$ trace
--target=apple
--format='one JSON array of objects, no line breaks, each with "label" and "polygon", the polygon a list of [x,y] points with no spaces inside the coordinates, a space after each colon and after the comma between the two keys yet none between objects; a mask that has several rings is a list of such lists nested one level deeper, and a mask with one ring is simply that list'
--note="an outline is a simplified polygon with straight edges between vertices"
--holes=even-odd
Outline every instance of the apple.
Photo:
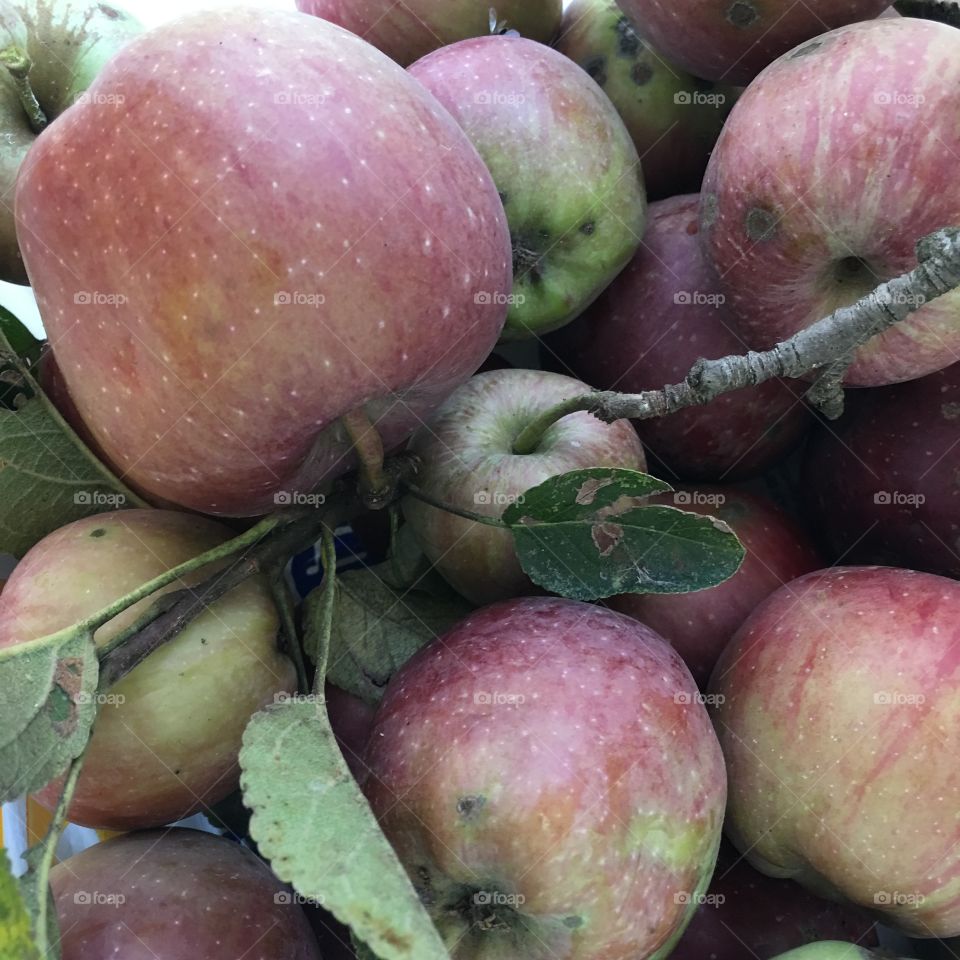
[{"label": "apple", "polygon": [[[119,830],[159,825],[183,818],[222,798],[236,788],[239,777],[237,758],[244,727],[251,716],[278,694],[295,690],[294,666],[277,648],[278,616],[264,578],[246,580],[215,603],[98,698],[98,710],[76,791],[67,812],[70,820],[81,825]],[[124,510],[87,517],[52,532],[29,551],[13,571],[0,598],[0,646],[7,647],[49,635],[95,613],[152,578],[230,538],[232,531],[209,519],[161,510]],[[100,646],[132,622],[157,595],[143,600],[98,629],[95,639]],[[216,567],[197,571],[161,591],[180,589],[208,578]],[[58,782],[41,791],[40,800],[51,806],[58,799]]]},{"label": "apple", "polygon": [[[63,0],[5,0],[0,7],[0,130],[3,134],[0,150],[0,193],[5,201],[0,208],[0,280],[26,284],[27,277],[17,242],[16,225],[11,198],[18,172],[41,128],[53,122],[78,99],[84,99],[84,93],[112,55],[143,29],[131,14],[110,3]],[[18,92],[13,75],[25,76],[42,116],[31,117]]]},{"label": "apple", "polygon": [[873,952],[848,942],[832,941],[821,941],[796,948],[778,956],[775,960],[878,960],[889,955]]},{"label": "apple", "polygon": [[63,960],[104,960],[146,958],[153,960],[237,960],[240,956],[265,960],[320,960],[320,952],[303,910],[293,895],[252,852],[232,840],[195,830],[178,828],[131,833],[98,843],[54,866],[49,876],[59,922]]},{"label": "apple", "polygon": [[612,103],[586,73],[557,51],[524,38],[491,36],[459,42],[432,53],[411,66],[408,71],[431,91],[458,121],[485,161],[500,193],[511,233],[514,283],[503,339],[525,339],[558,328],[576,317],[624,267],[639,244],[645,226],[646,202],[640,161],[629,134]]},{"label": "apple", "polygon": [[[960,146],[960,130],[953,118],[960,75],[960,31],[941,23],[905,18],[884,18],[840,28],[797,48],[768,67],[738,100],[712,154],[703,185],[701,223],[706,255],[717,269],[731,309],[749,346],[765,350],[828,314],[870,293],[878,284],[916,267],[915,242],[936,230],[960,223],[960,184],[955,175]],[[852,386],[872,386],[912,379],[954,363],[960,351],[960,291],[955,290],[924,306],[859,349],[845,381]]]},{"label": "apple", "polygon": [[376,423],[387,449],[396,448],[436,405],[479,366],[500,335],[510,284],[510,239],[496,187],[466,136],[431,95],[383,54],[339,27],[301,13],[241,8],[201,12],[164,24],[135,39],[103,69],[84,101],[71,108],[35,142],[17,186],[18,237],[58,366],[73,403],[115,470],[149,497],[208,513],[255,516],[344,472],[355,463],[341,417],[364,414]]},{"label": "apple", "polygon": [[[599,388],[638,392],[682,381],[695,360],[744,353],[745,348],[715,277],[700,253],[697,219],[698,197],[692,194],[653,203],[643,244],[629,265],[579,319],[545,341],[544,361]],[[686,479],[735,480],[768,469],[796,445],[813,419],[801,399],[806,388],[792,381],[777,380],[722,395],[703,407],[685,409],[669,416],[634,423],[649,454],[662,468],[661,472]]]},{"label": "apple", "polygon": [[373,809],[456,960],[601,960],[666,956],[708,882],[719,843],[725,793],[723,762],[710,722],[688,671],[669,645],[642,624],[603,608],[560,598],[526,598],[495,604],[472,614],[419,652],[391,679],[377,713],[367,757],[372,772],[365,787]]},{"label": "apple", "polygon": [[941,937],[960,934],[960,889],[956,881],[960,850],[953,841],[960,802],[960,775],[955,760],[960,748],[960,631],[960,582],[925,573],[886,567],[839,567],[802,576],[773,594],[749,616],[718,661],[709,689],[715,704],[714,720],[726,760],[730,789],[725,832],[755,867],[768,875],[796,880],[817,894],[853,902],[912,936]]},{"label": "apple", "polygon": [[339,747],[351,771],[358,780],[362,778],[366,769],[363,757],[373,723],[374,708],[361,699],[327,682],[325,686],[325,704],[332,729]]},{"label": "apple", "polygon": [[759,960],[769,960],[782,952],[809,942],[812,937],[844,938],[870,947],[877,944],[874,922],[855,909],[816,897],[791,881],[771,879],[757,872],[727,844],[722,844],[711,884],[685,932],[670,956],[670,960],[740,960],[747,956]]},{"label": "apple", "polygon": [[807,533],[770,499],[730,487],[706,486],[678,486],[676,493],[650,497],[651,501],[678,507],[683,510],[719,518],[730,526],[747,550],[742,565],[732,577],[715,587],[686,594],[627,594],[605,600],[607,605],[648,625],[671,643],[681,656],[700,686],[705,687],[718,658],[738,627],[762,600],[789,581],[823,566]]},{"label": "apple", "polygon": [[404,66],[441,47],[462,40],[508,29],[536,41],[549,44],[561,26],[563,0],[501,0],[494,6],[487,0],[408,0],[400,4],[391,0],[297,0],[297,9],[337,24],[358,35]]},{"label": "apple", "polygon": [[625,123],[640,156],[649,198],[659,198],[699,190],[708,157],[737,94],[734,88],[703,81],[674,66],[637,34],[614,0],[574,0],[566,9],[556,48],[583,68],[604,90]]},{"label": "apple", "polygon": [[806,0],[801,4],[789,0],[618,0],[619,5],[635,25],[636,29],[669,59],[696,76],[709,80],[747,85],[763,68],[798,44],[834,28],[879,16],[888,5],[890,0]]},{"label": "apple", "polygon": [[873,390],[849,392],[844,417],[815,431],[804,461],[803,485],[813,529],[819,531],[832,556],[847,562],[871,562],[907,566],[960,579],[960,445],[957,441],[960,424],[960,362],[943,370],[911,382]]},{"label": "apple", "polygon": [[[570,414],[552,425],[533,454],[514,454],[513,443],[522,430],[540,414],[562,400],[588,392],[590,387],[569,377],[544,371],[502,369],[476,375],[449,397],[432,420],[415,433],[409,448],[422,462],[415,482],[426,494],[458,509],[497,518],[529,489],[558,474],[593,467],[617,467],[642,471],[646,467],[643,449],[629,420],[606,424],[586,412]],[[411,495],[403,499],[403,511],[415,537],[430,562],[458,592],[477,605],[538,591],[522,569],[514,551],[512,534],[507,530],[473,521],[430,505]]]}]

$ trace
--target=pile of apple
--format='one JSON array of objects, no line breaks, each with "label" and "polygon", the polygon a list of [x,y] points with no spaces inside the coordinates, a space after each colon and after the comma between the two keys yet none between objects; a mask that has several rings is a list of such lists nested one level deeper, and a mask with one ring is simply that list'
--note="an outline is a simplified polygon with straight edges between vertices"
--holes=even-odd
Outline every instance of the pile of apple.
[{"label": "pile of apple", "polygon": [[[774,380],[659,419],[606,423],[583,411],[556,419],[529,453],[515,450],[517,436],[554,405],[594,388],[634,393],[680,382],[696,360],[769,348],[916,265],[917,239],[960,222],[960,31],[946,23],[885,13],[886,0],[588,0],[483,0],[297,0],[302,11],[200,11],[146,32],[109,3],[76,10],[65,0],[3,0],[3,163],[0,174],[16,202],[0,222],[0,271],[33,287],[49,341],[38,376],[67,423],[146,507],[89,513],[49,533],[22,557],[0,595],[0,647],[8,651],[81,621],[160,574],[218,545],[278,507],[316,502],[357,475],[369,486],[378,453],[417,459],[401,520],[428,564],[472,611],[418,650],[367,703],[328,685],[326,706],[346,759],[450,955],[458,960],[857,959],[893,930],[922,941],[960,935],[960,291],[929,302],[848,357],[846,413],[835,423],[815,414],[802,381]],[[236,796],[243,729],[259,710],[303,691],[272,586],[259,574],[226,593],[103,694],[67,817],[75,824],[128,832],[59,863],[50,875],[64,960],[124,957],[289,960],[373,955],[281,881],[253,845],[167,825]],[[741,569],[720,585],[693,593],[630,592],[591,604],[544,594],[525,571],[499,518],[531,488],[557,474],[598,467],[651,472],[674,485],[654,501],[726,523],[747,550]],[[154,598],[145,598],[96,632],[98,647],[122,635]],[[55,808],[62,775],[36,796]],[[164,588],[195,587],[207,569]],[[383,960],[413,956],[399,942]]]}]

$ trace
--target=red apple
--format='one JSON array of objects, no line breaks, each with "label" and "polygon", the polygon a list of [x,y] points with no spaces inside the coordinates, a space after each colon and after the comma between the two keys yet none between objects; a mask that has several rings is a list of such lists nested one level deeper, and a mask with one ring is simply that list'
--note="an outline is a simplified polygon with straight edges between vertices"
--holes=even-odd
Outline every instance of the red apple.
[{"label": "red apple", "polygon": [[628,262],[644,233],[646,202],[640,161],[628,131],[610,101],[585,72],[559,53],[533,41],[505,36],[493,36],[460,42],[432,53],[410,67],[410,73],[426,86],[455,117],[484,158],[500,193],[511,232],[514,282],[503,339],[524,339],[563,326],[586,308]]},{"label": "red apple", "polygon": [[[696,194],[650,204],[650,222],[643,244],[629,265],[581,318],[547,340],[546,351],[565,369],[598,388],[637,393],[681,381],[696,360],[743,353],[745,348],[715,277],[700,253]],[[731,480],[762,471],[779,460],[796,444],[812,419],[802,400],[805,387],[780,380],[722,395],[706,406],[683,410],[667,417],[635,423],[649,454],[660,463],[665,473],[691,479]]]},{"label": "red apple", "polygon": [[351,771],[358,780],[364,775],[366,768],[363,757],[373,724],[374,708],[359,698],[327,682],[325,686],[326,709],[336,740]]},{"label": "red apple", "polygon": [[17,189],[18,235],[48,334],[72,401],[116,470],[147,495],[214,514],[259,514],[272,508],[280,492],[305,491],[349,468],[353,459],[340,417],[364,409],[392,449],[486,357],[500,333],[510,284],[509,238],[500,201],[483,163],[453,120],[424,89],[378,51],[334,25],[296,12],[242,9],[200,12],[161,26],[132,41],[100,74],[87,99],[71,108],[36,141]]},{"label": "red apple", "polygon": [[297,0],[297,9],[338,24],[363,38],[404,66],[440,47],[462,40],[504,30],[514,30],[535,41],[549,43],[558,31],[562,15],[563,0],[501,0],[494,6],[487,0],[406,0],[400,4],[392,0]]},{"label": "red apple", "polygon": [[[703,185],[701,220],[706,253],[719,272],[730,306],[750,347],[767,349],[813,322],[871,292],[879,283],[916,267],[915,242],[933,231],[960,223],[960,181],[956,176],[960,129],[954,121],[957,88],[960,83],[960,30],[933,21],[884,18],[841,28],[799,47],[772,64],[753,82],[735,106],[713,152]],[[846,381],[851,386],[880,385],[915,378],[954,363],[960,351],[960,291],[954,291],[926,305],[858,350]]]},{"label": "red apple", "polygon": [[901,565],[960,578],[960,363],[913,382],[873,390],[849,392],[846,412],[838,422],[825,425],[814,434],[805,459],[803,485],[814,530],[819,531],[833,558],[848,562],[873,562]]},{"label": "red apple", "polygon": [[696,76],[728,83],[747,84],[767,65],[799,43],[837,27],[879,16],[890,0],[806,0],[798,4],[790,0],[617,0],[620,6],[641,33],[669,58]]},{"label": "red apple", "polygon": [[614,0],[574,0],[566,9],[556,48],[576,62],[601,86],[616,108],[631,135],[640,157],[649,198],[661,198],[698,190],[712,148],[737,95],[734,88],[701,80],[672,64],[638,35]]},{"label": "red apple", "polygon": [[956,762],[960,739],[960,582],[928,574],[887,567],[841,567],[810,574],[780,589],[752,613],[719,660],[709,688],[717,705],[714,719],[726,760],[731,788],[725,830],[749,861],[765,874],[796,880],[818,894],[858,904],[909,934],[927,938],[960,934],[960,846],[956,844],[960,775]]},{"label": "red apple", "polygon": [[176,829],[132,833],[99,843],[55,866],[49,875],[60,926],[62,960],[237,960],[242,957],[260,960],[320,960],[320,952],[303,911],[293,895],[252,852],[231,840],[194,830]]},{"label": "red apple", "polygon": [[[498,519],[509,504],[519,501],[527,490],[556,475],[590,467],[618,467],[634,470],[645,470],[644,452],[629,420],[606,424],[587,413],[571,414],[551,425],[534,453],[520,455],[513,453],[513,444],[520,432],[540,414],[560,401],[590,391],[585,384],[561,375],[542,371],[504,369],[476,375],[449,397],[434,418],[414,435],[410,449],[420,457],[422,465],[415,481],[427,494],[457,508]],[[408,495],[403,504],[404,513],[419,544],[430,561],[457,591],[477,605],[538,591],[520,567],[509,531],[462,518]]]},{"label": "red apple", "polygon": [[[117,830],[159,825],[183,818],[228,795],[238,784],[237,758],[243,730],[250,717],[279,693],[295,690],[294,666],[277,648],[278,617],[265,580],[255,577],[234,588],[99,697],[98,713],[68,817],[77,824]],[[54,633],[98,611],[150,579],[230,538],[226,527],[204,518],[161,510],[129,510],[90,516],[54,531],[32,548],[15,568],[0,599],[0,647],[7,647]],[[98,630],[95,639],[100,646],[139,616],[156,595],[136,604]],[[206,568],[168,586],[162,593],[198,583],[217,568]],[[53,784],[39,795],[48,805],[56,802],[59,784]]]},{"label": "red apple", "polygon": [[874,922],[855,909],[816,897],[791,881],[771,879],[757,872],[728,845],[723,844],[710,886],[680,941],[670,955],[670,960],[728,960],[769,960],[783,952],[821,938],[852,941],[862,946],[876,946],[877,942]]},{"label": "red apple", "polygon": [[762,600],[789,581],[822,566],[808,535],[784,512],[768,499],[729,487],[679,487],[676,493],[650,498],[652,502],[666,503],[686,511],[717,517],[729,525],[747,550],[742,565],[732,577],[715,587],[686,594],[627,594],[607,600],[606,604],[647,624],[670,642],[682,657],[700,686],[705,686],[719,656],[740,625]]},{"label": "red apple", "polygon": [[666,956],[706,885],[717,854],[725,793],[723,763],[710,722],[689,673],[669,645],[643,625],[603,608],[558,598],[528,598],[498,604],[476,612],[413,657],[390,681],[376,718],[367,756],[372,773],[366,787],[373,809],[456,960],[602,960]]}]

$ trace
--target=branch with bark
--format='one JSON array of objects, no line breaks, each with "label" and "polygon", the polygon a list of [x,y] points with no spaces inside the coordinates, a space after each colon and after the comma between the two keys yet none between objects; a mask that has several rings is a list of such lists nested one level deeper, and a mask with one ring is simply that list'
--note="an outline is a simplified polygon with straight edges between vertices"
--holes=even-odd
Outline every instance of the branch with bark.
[{"label": "branch with bark", "polygon": [[641,420],[665,416],[687,407],[706,404],[725,393],[777,378],[801,378],[813,372],[817,375],[806,397],[828,417],[837,418],[843,410],[843,376],[858,348],[934,299],[960,286],[960,228],[947,228],[922,239],[917,245],[918,267],[887,282],[851,306],[843,307],[768,350],[710,360],[698,359],[682,382],[637,394],[597,391],[567,399],[546,411],[519,434],[514,444],[514,453],[527,454],[536,449],[546,429],[557,420],[573,412],[586,411],[609,423],[622,417]]}]

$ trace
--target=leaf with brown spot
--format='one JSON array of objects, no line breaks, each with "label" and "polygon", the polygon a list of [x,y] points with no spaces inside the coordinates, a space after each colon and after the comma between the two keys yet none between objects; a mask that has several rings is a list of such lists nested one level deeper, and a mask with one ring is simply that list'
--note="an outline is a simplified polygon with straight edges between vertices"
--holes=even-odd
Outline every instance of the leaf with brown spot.
[{"label": "leaf with brown spot", "polygon": [[667,484],[639,472],[606,468],[596,468],[556,476],[525,492],[522,501],[509,506],[501,518],[512,532],[518,557],[529,578],[544,589],[573,599],[595,600],[623,593],[680,593],[709,588],[729,578],[739,567],[745,551],[728,525],[714,518],[645,502],[648,495],[671,490]]},{"label": "leaf with brown spot", "polygon": [[63,631],[47,638],[0,649],[0,754],[0,801],[5,802],[40,788],[64,772],[71,761],[82,752],[87,742],[94,717],[99,668],[92,632]]}]

